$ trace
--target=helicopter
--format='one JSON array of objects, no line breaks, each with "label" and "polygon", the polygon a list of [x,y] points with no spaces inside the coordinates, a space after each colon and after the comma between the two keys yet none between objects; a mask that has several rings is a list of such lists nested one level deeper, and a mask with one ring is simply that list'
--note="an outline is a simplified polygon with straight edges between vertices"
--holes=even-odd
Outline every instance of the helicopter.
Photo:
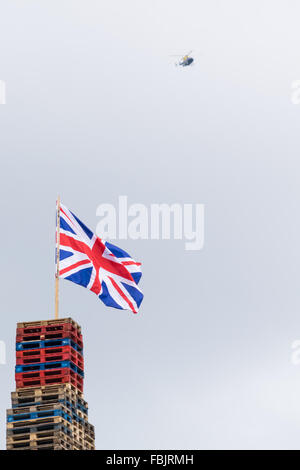
[{"label": "helicopter", "polygon": [[189,66],[194,62],[194,59],[189,55],[193,52],[191,50],[189,53],[183,56],[176,55],[176,57],[181,57],[181,59],[177,62],[175,64],[176,66],[180,66],[184,67]]}]

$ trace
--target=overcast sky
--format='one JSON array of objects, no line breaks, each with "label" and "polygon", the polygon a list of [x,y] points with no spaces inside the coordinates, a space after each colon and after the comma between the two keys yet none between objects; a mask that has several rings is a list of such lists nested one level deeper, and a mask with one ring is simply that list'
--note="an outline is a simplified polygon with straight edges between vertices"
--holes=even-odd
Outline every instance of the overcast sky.
[{"label": "overcast sky", "polygon": [[[299,256],[299,135],[300,107],[291,103],[291,81],[299,79],[300,7],[298,0],[208,0],[43,0],[12,0],[2,3],[0,19],[0,78],[6,82],[6,105],[0,105],[2,257],[1,282],[1,338],[7,345],[7,365],[0,365],[0,447],[5,449],[5,411],[10,405],[10,392],[14,390],[15,322],[53,318],[54,305],[54,246],[55,202],[57,194],[94,231],[99,221],[95,211],[100,203],[117,204],[119,195],[128,195],[128,203],[200,203],[205,204],[205,243],[202,251],[186,251],[182,240],[123,240],[115,242],[144,264],[141,285],[145,297],[139,314],[107,308],[93,293],[67,281],[61,280],[60,316],[71,316],[83,326],[86,371],[85,397],[89,404],[89,419],[96,429],[97,449],[163,449],[300,448],[300,367],[291,363],[291,343],[300,337]],[[176,69],[172,54],[183,54],[193,49],[194,68]]]}]

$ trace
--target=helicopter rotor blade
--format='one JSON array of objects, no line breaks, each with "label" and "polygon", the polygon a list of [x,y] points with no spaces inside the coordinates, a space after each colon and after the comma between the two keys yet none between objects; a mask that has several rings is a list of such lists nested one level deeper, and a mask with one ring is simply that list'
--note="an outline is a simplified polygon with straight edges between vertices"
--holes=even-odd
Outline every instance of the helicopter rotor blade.
[{"label": "helicopter rotor blade", "polygon": [[188,56],[193,52],[192,50],[190,51],[186,54],[178,54],[168,55],[171,57],[183,57]]}]

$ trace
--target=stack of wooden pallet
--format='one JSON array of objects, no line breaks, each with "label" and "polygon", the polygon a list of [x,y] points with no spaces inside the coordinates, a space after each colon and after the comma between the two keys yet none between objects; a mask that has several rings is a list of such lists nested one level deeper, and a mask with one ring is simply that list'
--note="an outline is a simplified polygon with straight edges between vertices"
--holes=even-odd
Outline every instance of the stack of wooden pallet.
[{"label": "stack of wooden pallet", "polygon": [[70,318],[27,323],[18,323],[17,327],[16,348],[16,391],[11,394],[12,409],[7,410],[7,450],[94,450],[94,428],[88,421],[88,406],[83,397],[83,388],[84,368],[82,336],[80,326]]}]

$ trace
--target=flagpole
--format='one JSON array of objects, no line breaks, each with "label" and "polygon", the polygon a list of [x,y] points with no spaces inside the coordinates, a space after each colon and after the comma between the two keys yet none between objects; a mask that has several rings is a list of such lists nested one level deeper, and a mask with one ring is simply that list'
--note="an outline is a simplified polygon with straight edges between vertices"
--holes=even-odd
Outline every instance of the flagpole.
[{"label": "flagpole", "polygon": [[57,201],[57,205],[56,224],[56,248],[57,246],[56,253],[56,265],[55,284],[55,319],[58,319],[59,314],[58,310],[59,304],[59,269],[60,247],[60,198],[58,195]]}]

